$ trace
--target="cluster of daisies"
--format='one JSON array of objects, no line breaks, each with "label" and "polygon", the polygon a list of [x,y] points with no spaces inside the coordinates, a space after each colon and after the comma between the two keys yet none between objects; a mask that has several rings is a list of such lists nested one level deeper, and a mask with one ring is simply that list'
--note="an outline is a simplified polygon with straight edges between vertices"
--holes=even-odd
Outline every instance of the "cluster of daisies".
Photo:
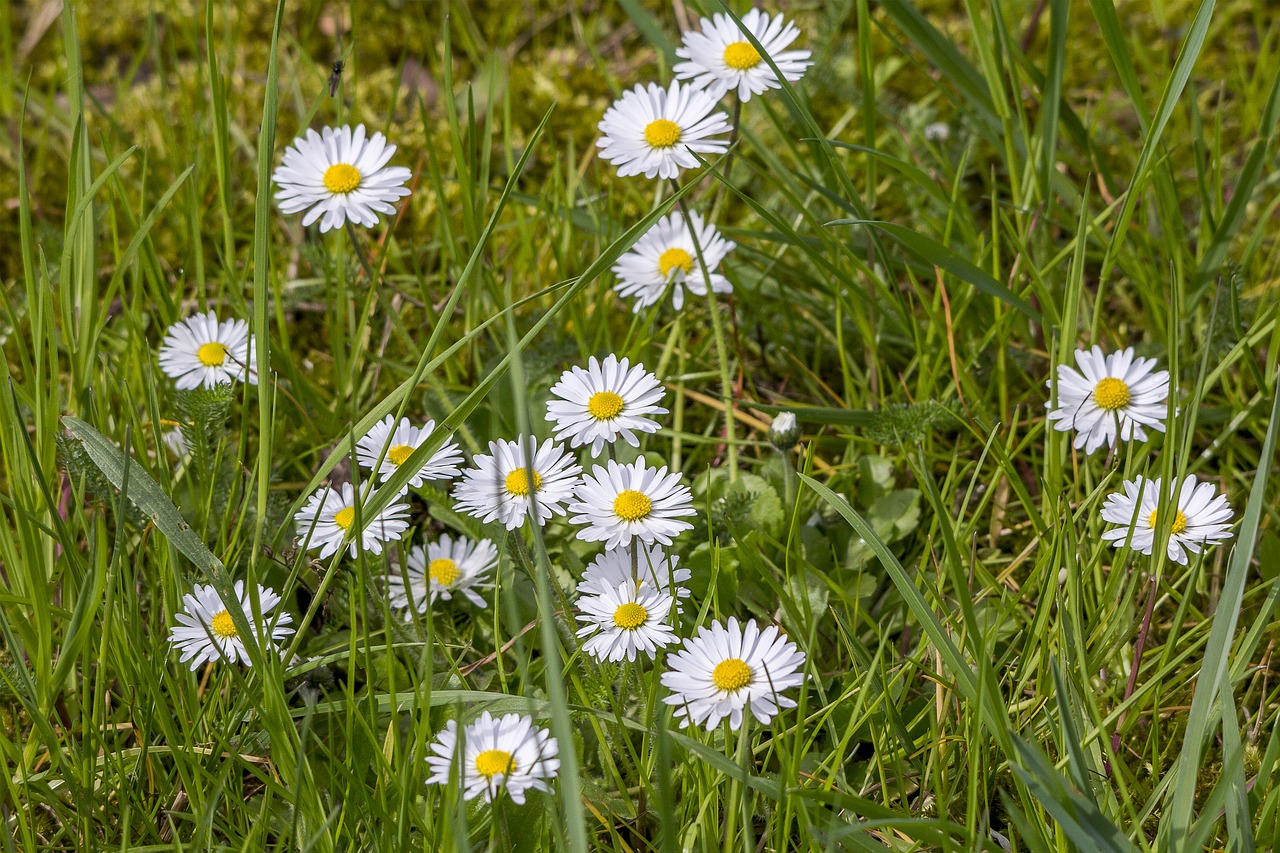
[{"label": "cluster of daisies", "polygon": [[[1077,431],[1072,445],[1090,455],[1103,447],[1112,448],[1120,441],[1146,441],[1148,428],[1163,433],[1168,412],[1169,372],[1155,369],[1156,359],[1136,358],[1132,347],[1107,355],[1096,345],[1090,351],[1078,350],[1074,356],[1079,369],[1059,364],[1057,380],[1057,406],[1047,401],[1048,419],[1058,431]],[[1113,526],[1101,535],[1115,547],[1129,547],[1147,556],[1153,552],[1162,527],[1168,527],[1167,556],[1176,563],[1187,564],[1190,554],[1200,553],[1203,547],[1229,539],[1233,513],[1227,501],[1211,482],[1201,482],[1192,473],[1168,490],[1160,479],[1139,476],[1122,484],[1122,491],[1108,495],[1100,515]]]}]

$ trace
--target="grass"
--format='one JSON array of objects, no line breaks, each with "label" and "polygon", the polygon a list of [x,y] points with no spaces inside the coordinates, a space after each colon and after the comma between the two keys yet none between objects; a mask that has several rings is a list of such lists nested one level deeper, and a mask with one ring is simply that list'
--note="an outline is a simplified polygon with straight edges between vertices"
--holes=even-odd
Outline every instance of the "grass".
[{"label": "grass", "polygon": [[[1280,847],[1280,741],[1273,660],[1280,581],[1275,441],[1280,416],[1274,139],[1280,112],[1280,28],[1252,2],[1167,0],[1155,4],[785,3],[816,63],[802,81],[744,104],[736,149],[673,187],[617,174],[594,156],[595,123],[615,96],[636,83],[668,79],[681,28],[721,4],[332,4],[261,1],[227,5],[119,3],[111,14],[71,3],[59,18],[32,8],[0,8],[4,145],[0,326],[0,739],[4,849],[990,850],[1248,850]],[[778,624],[807,654],[808,685],[770,726],[680,730],[657,678],[663,664],[599,665],[579,651],[562,597],[597,550],[562,521],[510,536],[454,513],[446,490],[416,492],[412,543],[446,531],[496,537],[500,582],[485,610],[457,600],[406,622],[387,605],[385,557],[314,559],[299,549],[291,516],[319,485],[353,477],[352,442],[389,412],[445,422],[469,455],[522,432],[550,433],[541,413],[560,371],[610,351],[643,363],[665,382],[670,413],[643,453],[684,473],[700,515],[675,548],[694,575],[679,634],[729,615]],[[361,122],[388,134],[415,193],[378,227],[318,234],[273,205],[268,176],[301,128]],[[1086,457],[1045,423],[1046,382],[1079,346],[1156,356],[1177,387],[1165,434]],[[487,806],[426,782],[428,746],[446,720],[485,711],[531,713],[562,745],[556,792]],[[1234,539],[1183,565],[1102,542],[1101,504],[1127,478],[1189,474],[1215,482],[1235,509]],[[679,203],[708,215],[737,246],[723,266],[734,294],[636,313],[611,292],[613,260]],[[243,579],[280,589],[299,629],[282,662],[250,642],[253,666],[184,667],[167,645],[168,631],[190,585]],[[155,362],[165,327],[200,309],[249,320],[272,381],[210,394],[178,394]],[[770,419],[785,409],[800,414],[801,448],[781,454],[765,440]],[[179,460],[161,442],[170,422],[184,422],[191,455]],[[338,98],[326,85],[337,58],[346,63]],[[260,614],[232,613],[245,636]]]}]

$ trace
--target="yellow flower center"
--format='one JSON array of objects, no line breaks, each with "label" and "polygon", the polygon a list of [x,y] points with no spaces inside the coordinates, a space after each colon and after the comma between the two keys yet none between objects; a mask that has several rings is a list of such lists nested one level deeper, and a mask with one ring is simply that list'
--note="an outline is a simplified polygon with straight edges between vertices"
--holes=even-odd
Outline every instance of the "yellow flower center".
[{"label": "yellow flower center", "polygon": [[[1170,531],[1172,535],[1176,535],[1184,533],[1187,529],[1188,523],[1187,517],[1183,511],[1178,510]],[[1150,528],[1154,529],[1157,524],[1157,518],[1158,510],[1153,510],[1149,517],[1148,522]]]},{"label": "yellow flower center", "polygon": [[751,682],[752,674],[751,668],[742,660],[738,658],[729,658],[716,665],[712,673],[712,682],[719,689],[732,692],[740,689],[746,686]]},{"label": "yellow flower center", "polygon": [[691,273],[693,268],[693,257],[684,248],[672,247],[661,253],[658,260],[659,273],[665,279],[676,269],[683,271],[686,275]]},{"label": "yellow flower center", "polygon": [[448,558],[438,558],[431,561],[428,568],[428,577],[442,586],[451,586],[460,578],[461,572],[456,562]]},{"label": "yellow flower center", "polygon": [[618,494],[614,501],[613,507],[615,515],[627,522],[642,520],[650,515],[652,507],[651,501],[644,493],[634,490],[625,490]]},{"label": "yellow flower center", "polygon": [[510,775],[517,768],[512,756],[509,752],[497,749],[491,749],[479,753],[475,759],[475,768],[478,773],[489,779],[498,774]]},{"label": "yellow flower center", "polygon": [[215,637],[222,639],[230,639],[238,636],[238,632],[230,615],[228,610],[224,609],[213,617],[210,623],[210,628]]},{"label": "yellow flower center", "polygon": [[354,521],[355,515],[354,507],[345,507],[337,512],[334,517],[334,523],[344,530],[349,529]]},{"label": "yellow flower center", "polygon": [[677,144],[681,138],[681,129],[679,125],[672,121],[665,119],[657,119],[647,124],[644,133],[646,141],[651,147],[662,149],[669,148]]},{"label": "yellow flower center", "polygon": [[1102,409],[1109,411],[1115,411],[1123,408],[1129,404],[1131,397],[1129,386],[1122,380],[1112,377],[1108,377],[1099,381],[1095,388],[1094,397],[1096,404]]},{"label": "yellow flower center", "polygon": [[331,165],[326,171],[323,178],[324,186],[331,192],[337,194],[348,194],[359,187],[362,179],[360,172],[354,166],[343,163]]},{"label": "yellow flower center", "polygon": [[403,465],[413,453],[415,448],[408,445],[395,445],[388,450],[387,457],[391,462],[397,466]]},{"label": "yellow flower center", "polygon": [[[526,468],[521,468],[513,471],[506,476],[505,487],[509,495],[520,497],[527,497],[530,491]],[[543,480],[540,474],[536,470],[533,474],[533,491],[541,490]]]},{"label": "yellow flower center", "polygon": [[224,344],[217,342],[212,342],[201,345],[197,353],[198,358],[202,364],[208,367],[215,367],[223,365],[226,360],[227,352],[227,348]]},{"label": "yellow flower center", "polygon": [[616,609],[613,619],[616,626],[628,631],[637,629],[644,624],[648,616],[646,608],[636,602],[629,602],[621,605]]},{"label": "yellow flower center", "polygon": [[624,407],[624,400],[617,394],[610,391],[601,391],[593,394],[588,400],[587,407],[589,414],[597,420],[610,420],[617,417],[622,411]]},{"label": "yellow flower center", "polygon": [[754,67],[761,62],[761,54],[747,41],[737,41],[726,46],[723,55],[725,63],[731,68],[737,70],[746,70]]}]

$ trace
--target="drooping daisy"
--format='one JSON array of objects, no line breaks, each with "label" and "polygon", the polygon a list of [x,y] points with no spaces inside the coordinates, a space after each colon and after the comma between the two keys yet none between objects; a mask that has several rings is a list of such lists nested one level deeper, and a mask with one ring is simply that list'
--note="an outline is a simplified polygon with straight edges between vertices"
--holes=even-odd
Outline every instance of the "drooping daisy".
[{"label": "drooping daisy", "polygon": [[772,625],[761,631],[753,619],[740,627],[735,617],[730,617],[727,626],[718,622],[699,628],[697,636],[686,638],[680,651],[668,658],[669,671],[662,674],[661,683],[673,692],[662,701],[676,707],[674,715],[681,718],[681,728],[691,723],[704,724],[709,732],[727,717],[732,730],[740,729],[744,709],[749,708],[758,721],[767,725],[780,708],[796,707],[795,701],[780,694],[785,690],[805,683],[805,674],[799,671],[806,657]]},{"label": "drooping daisy", "polygon": [[307,226],[320,219],[320,232],[342,227],[347,219],[370,228],[379,222],[378,213],[394,214],[394,203],[411,192],[404,184],[411,178],[411,171],[404,167],[386,165],[397,148],[389,144],[381,132],[376,132],[367,139],[364,124],[359,124],[353,132],[348,125],[336,129],[327,127],[319,134],[308,128],[305,137],[296,138],[284,154],[283,163],[273,172],[273,180],[281,189],[275,196],[285,214],[291,214],[306,210],[302,225]]},{"label": "drooping daisy", "polygon": [[[337,551],[356,521],[357,496],[351,483],[343,483],[340,490],[323,485],[295,515],[298,534],[303,540],[303,547],[308,550],[320,547],[319,559],[325,559]],[[373,518],[362,517],[363,527],[354,534],[349,546],[349,555],[355,557],[361,548],[374,555],[382,554],[384,542],[398,540],[409,525],[409,505],[399,501],[393,501]],[[362,498],[362,506],[371,503],[376,492],[370,489]]]},{"label": "drooping daisy", "polygon": [[162,370],[175,380],[178,390],[189,390],[201,387],[211,388],[218,384],[246,381],[250,384],[257,384],[256,357],[247,321],[241,320],[219,321],[214,311],[197,314],[169,326],[159,352],[159,363]]},{"label": "drooping daisy", "polygon": [[659,381],[640,364],[631,367],[627,358],[619,360],[611,353],[601,363],[592,355],[586,370],[576,366],[565,372],[551,389],[552,398],[547,405],[547,419],[555,423],[555,437],[561,440],[569,439],[571,448],[590,444],[593,457],[598,455],[605,445],[621,437],[634,447],[640,446],[636,433],[653,433],[659,429],[659,423],[645,415],[666,414],[668,410],[658,405],[665,393]]},{"label": "drooping daisy", "polygon": [[633,551],[635,578],[642,588],[648,586],[674,596],[676,611],[680,610],[680,601],[690,595],[690,590],[684,585],[692,576],[691,570],[679,567],[677,555],[668,552],[660,545],[643,545],[634,542],[631,547],[607,550],[598,555],[586,568],[576,590],[580,596],[601,595],[633,579]]},{"label": "drooping daisy", "polygon": [[706,224],[698,212],[692,212],[687,223],[682,213],[677,212],[658,220],[611,269],[619,281],[614,288],[621,297],[636,297],[633,310],[637,312],[659,301],[670,285],[675,310],[682,309],[686,290],[695,295],[707,295],[707,282],[696,254],[700,248],[710,279],[711,289],[717,293],[730,293],[734,288],[725,276],[715,271],[735,243],[722,237],[714,225]]},{"label": "drooping daisy", "polygon": [[[393,415],[387,415],[385,419],[377,423],[356,444],[356,457],[361,467],[371,470],[382,460],[378,473],[382,482],[389,480],[420,446],[427,442],[435,428],[435,420],[429,420],[421,427],[414,427],[406,417],[395,424]],[[462,451],[452,439],[448,439],[438,450],[427,459],[408,482],[407,487],[416,488],[427,480],[448,479],[460,475],[459,463],[463,460]]]},{"label": "drooping daisy", "polygon": [[595,595],[582,596],[577,602],[577,620],[586,624],[576,632],[579,638],[587,638],[582,648],[598,660],[616,662],[625,658],[632,662],[641,650],[651,658],[656,656],[657,650],[676,641],[675,633],[667,622],[674,599],[670,595],[648,585],[640,585],[634,580],[628,579],[615,588]]},{"label": "drooping daisy", "polygon": [[580,538],[587,541],[604,541],[607,550],[627,545],[635,538],[647,544],[658,543],[670,545],[674,536],[694,525],[680,518],[696,514],[690,489],[680,483],[680,474],[664,467],[652,468],[642,458],[633,463],[622,466],[611,459],[606,466],[595,466],[576,491],[577,502],[570,505],[571,523],[588,525],[578,533]]},{"label": "drooping daisy", "polygon": [[[1230,528],[1233,514],[1225,496],[1220,494],[1211,482],[1198,482],[1196,475],[1187,475],[1179,490],[1176,514],[1171,524],[1167,550],[1169,560],[1185,565],[1188,561],[1187,552],[1200,553],[1202,546],[1214,544],[1231,538]],[[1149,479],[1139,476],[1122,484],[1123,492],[1109,494],[1101,513],[1103,520],[1121,526],[1104,531],[1102,538],[1121,548],[1127,541],[1133,549],[1148,556],[1152,553],[1159,524],[1162,478]]]},{"label": "drooping daisy", "polygon": [[407,609],[413,606],[421,614],[439,598],[448,602],[456,592],[464,595],[477,607],[485,607],[486,603],[477,590],[492,587],[492,583],[486,582],[488,574],[497,563],[497,547],[488,540],[472,541],[462,536],[455,540],[447,535],[441,535],[437,541],[429,543],[425,549],[420,545],[413,546],[408,555],[405,570],[409,580],[408,589],[399,566],[391,567],[388,580],[390,603],[394,609]]},{"label": "drooping daisy", "polygon": [[469,800],[483,793],[486,800],[491,802],[504,787],[516,805],[524,804],[527,790],[533,789],[550,792],[547,780],[554,778],[559,771],[558,742],[547,730],[534,727],[532,717],[512,713],[496,719],[487,710],[463,730],[463,742],[460,746],[456,720],[450,720],[432,743],[427,761],[431,770],[427,784],[448,784],[455,760],[461,760],[456,774],[462,785],[464,799]]},{"label": "drooping daisy", "polygon": [[[752,96],[780,86],[777,75],[732,19],[723,14],[715,14],[712,19],[701,19],[701,32],[684,32],[682,46],[676,50],[677,56],[688,61],[677,63],[673,69],[677,78],[691,80],[693,85],[704,87],[713,98],[720,99],[727,91],[736,90],[741,101],[749,101]],[[771,16],[754,8],[741,17],[742,27],[752,34],[789,83],[799,80],[811,64],[809,50],[785,50],[799,35],[799,29],[780,15]]]},{"label": "drooping daisy", "polygon": [[1047,402],[1048,418],[1059,431],[1077,430],[1073,446],[1090,454],[1099,448],[1112,446],[1117,439],[1143,441],[1147,438],[1144,426],[1163,432],[1169,383],[1168,371],[1154,371],[1156,359],[1134,358],[1133,347],[1106,356],[1096,344],[1090,351],[1077,350],[1075,356],[1080,372],[1067,365],[1058,365],[1058,408],[1052,409],[1052,401]]},{"label": "drooping daisy", "polygon": [[[564,515],[564,503],[571,499],[582,469],[560,445],[548,439],[539,446],[537,439],[530,436],[518,441],[490,441],[490,455],[475,456],[474,467],[464,472],[462,480],[455,487],[456,508],[487,523],[498,519],[509,531],[520,527],[527,515],[541,526],[554,514]],[[533,476],[530,484],[529,471],[531,466]]]},{"label": "drooping daisy", "polygon": [[[189,664],[192,672],[205,662],[223,659],[228,662],[251,664],[242,638],[223,600],[212,585],[196,585],[192,592],[183,596],[184,611],[174,615],[178,624],[171,628],[169,642],[181,652],[180,661]],[[278,652],[277,642],[293,634],[292,615],[284,611],[274,621],[268,616],[281,601],[281,597],[270,588],[258,585],[258,597],[261,615],[267,624],[259,627],[262,632],[270,625],[269,635],[260,636],[260,642]],[[242,580],[234,583],[234,592],[246,616],[252,621],[253,611]]]},{"label": "drooping daisy", "polygon": [[647,178],[675,179],[681,169],[698,167],[699,163],[693,152],[705,156],[727,151],[727,141],[719,137],[729,131],[726,115],[716,109],[716,100],[700,88],[673,81],[666,90],[653,83],[626,91],[606,112],[598,126],[603,136],[597,143],[602,158],[618,167],[619,177],[642,174]]}]

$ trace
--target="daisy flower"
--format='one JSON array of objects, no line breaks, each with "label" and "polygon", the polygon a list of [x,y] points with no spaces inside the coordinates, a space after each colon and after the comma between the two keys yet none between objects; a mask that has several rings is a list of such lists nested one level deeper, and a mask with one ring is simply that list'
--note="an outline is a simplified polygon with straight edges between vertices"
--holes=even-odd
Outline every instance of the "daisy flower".
[{"label": "daisy flower", "polygon": [[[337,552],[356,521],[356,493],[351,483],[343,483],[340,490],[323,485],[295,515],[298,533],[306,550],[321,548],[319,558],[324,559]],[[392,501],[376,517],[363,517],[363,529],[355,531],[349,546],[349,555],[355,557],[361,548],[375,555],[382,554],[383,543],[401,538],[401,534],[409,527],[409,507],[405,502]],[[361,498],[365,504],[372,502],[375,492],[371,490]]]},{"label": "daisy flower", "polygon": [[308,128],[305,138],[297,137],[285,153],[282,165],[273,172],[273,180],[281,189],[275,196],[285,214],[307,211],[302,223],[305,227],[320,219],[320,232],[342,227],[347,219],[370,228],[379,222],[378,213],[394,214],[393,202],[411,193],[404,185],[412,176],[408,168],[386,166],[397,147],[388,143],[382,133],[376,132],[367,139],[363,123],[353,132],[348,125],[337,129],[325,127],[320,135]]},{"label": "daisy flower", "polygon": [[485,579],[497,562],[497,547],[488,540],[472,541],[462,536],[455,540],[443,534],[438,541],[429,543],[425,549],[420,545],[414,546],[408,554],[405,570],[409,580],[408,589],[399,567],[393,567],[388,578],[390,603],[393,608],[404,610],[413,606],[421,614],[439,598],[448,602],[456,592],[464,595],[477,607],[485,607],[486,603],[476,590],[493,587]]},{"label": "daisy flower", "polygon": [[219,321],[214,311],[196,315],[169,326],[159,352],[159,363],[162,370],[175,381],[178,390],[189,390],[201,387],[211,388],[219,384],[240,381],[257,384],[256,357],[247,321],[241,320]]},{"label": "daisy flower", "polygon": [[689,80],[693,86],[703,87],[712,98],[719,99],[728,91],[736,90],[740,101],[749,101],[752,96],[780,86],[777,75],[754,45],[744,37],[743,29],[751,33],[788,83],[799,80],[811,64],[809,50],[785,50],[800,34],[799,29],[780,15],[771,16],[754,8],[741,17],[742,29],[727,15],[719,14],[701,20],[701,31],[683,33],[682,46],[676,50],[677,56],[687,61],[675,64],[673,71],[678,79]]},{"label": "daisy flower", "polygon": [[[1219,494],[1211,482],[1198,482],[1195,475],[1187,475],[1180,486],[1176,512],[1170,530],[1166,553],[1171,561],[1185,565],[1188,561],[1187,552],[1200,553],[1202,547],[1229,539],[1233,513],[1224,495]],[[1120,526],[1104,531],[1102,538],[1121,548],[1127,541],[1134,550],[1149,556],[1154,549],[1161,502],[1161,478],[1150,480],[1139,476],[1123,483],[1123,492],[1109,494],[1101,513],[1103,520]]]},{"label": "daisy flower", "polygon": [[[371,470],[382,460],[377,470],[382,482],[389,480],[420,446],[427,442],[435,428],[435,420],[429,420],[421,427],[414,427],[406,417],[395,425],[393,415],[387,415],[385,419],[377,423],[356,444],[356,458],[361,467]],[[406,485],[415,489],[427,480],[448,479],[460,475],[459,464],[463,458],[461,450],[453,440],[449,439],[423,463]]]},{"label": "daisy flower", "polygon": [[665,414],[669,411],[657,404],[666,392],[654,375],[645,371],[640,363],[631,368],[628,359],[609,354],[602,363],[592,356],[586,370],[576,366],[565,372],[551,389],[553,399],[547,403],[547,419],[555,423],[555,437],[561,440],[568,439],[572,448],[590,443],[592,456],[598,456],[604,445],[621,437],[634,447],[640,446],[635,432],[652,433],[659,429],[659,423],[645,415]]},{"label": "daisy flower", "polygon": [[652,658],[656,656],[657,650],[676,641],[675,634],[667,622],[673,603],[672,596],[649,585],[640,585],[634,580],[628,579],[614,589],[580,598],[577,603],[579,613],[576,618],[585,625],[577,631],[578,638],[587,638],[582,648],[597,660],[616,662],[625,658],[633,662],[640,650]]},{"label": "daisy flower", "polygon": [[463,730],[460,746],[457,721],[451,719],[430,746],[432,754],[427,757],[431,773],[426,784],[448,784],[456,761],[460,761],[456,774],[462,785],[464,799],[469,800],[481,794],[491,802],[504,787],[515,804],[524,805],[526,792],[531,789],[550,792],[547,780],[555,777],[560,765],[557,740],[545,729],[535,728],[531,717],[512,713],[496,719],[486,710]]},{"label": "daisy flower", "polygon": [[[458,509],[487,523],[498,519],[509,531],[520,527],[527,515],[541,526],[555,514],[565,514],[564,503],[571,499],[582,469],[559,445],[548,439],[540,445],[535,437],[527,437],[522,441],[490,441],[490,455],[475,456],[474,467],[464,472],[463,479],[453,489]],[[533,476],[531,485],[528,477],[531,466]]]},{"label": "daisy flower", "polygon": [[704,155],[724,153],[728,143],[719,136],[729,131],[726,115],[716,109],[716,99],[700,88],[672,81],[667,90],[651,82],[646,88],[639,85],[623,94],[605,113],[599,125],[603,137],[597,141],[601,158],[617,166],[620,177],[642,174],[647,178],[675,179],[682,168],[696,168],[700,164],[694,152]]},{"label": "daisy flower", "polygon": [[632,551],[636,551],[635,574],[641,588],[648,586],[673,596],[676,600],[676,610],[680,610],[679,601],[689,596],[690,592],[684,585],[692,576],[691,570],[678,567],[678,557],[673,553],[668,553],[659,545],[642,545],[634,543],[629,549],[616,549],[603,551],[586,568],[576,590],[580,596],[601,595],[633,579]]},{"label": "daisy flower", "polygon": [[696,636],[685,639],[682,649],[667,659],[669,670],[661,675],[661,683],[673,692],[662,701],[676,707],[675,716],[682,717],[681,728],[691,723],[704,724],[709,732],[724,718],[728,718],[731,730],[740,729],[746,707],[766,726],[781,708],[795,707],[795,701],[780,695],[783,690],[805,683],[805,674],[798,671],[805,661],[805,655],[772,625],[761,631],[753,619],[740,627],[735,617],[730,617],[727,626],[714,621],[709,628],[700,627]]},{"label": "daisy flower", "polygon": [[1077,350],[1075,356],[1080,372],[1067,365],[1058,365],[1058,407],[1053,410],[1051,401],[1046,403],[1049,419],[1059,431],[1078,430],[1072,446],[1089,454],[1101,447],[1113,445],[1117,439],[1143,441],[1147,438],[1144,426],[1163,432],[1169,383],[1168,371],[1154,371],[1156,359],[1135,358],[1131,347],[1104,357],[1101,347],[1095,346],[1089,351]]},{"label": "daisy flower", "polygon": [[[192,592],[183,596],[184,611],[174,615],[178,624],[171,628],[169,642],[181,652],[180,662],[190,662],[190,669],[194,672],[203,662],[223,659],[232,664],[240,662],[250,666],[250,661],[242,638],[234,623],[227,607],[212,585],[196,585]],[[294,633],[291,614],[283,611],[274,621],[268,636],[261,637],[260,642],[278,652],[276,642],[286,638]],[[281,602],[281,597],[270,588],[258,585],[258,598],[262,617],[269,623],[268,615]],[[234,583],[234,593],[247,617],[252,619],[253,611],[242,580]]]},{"label": "daisy flower", "polygon": [[685,289],[695,295],[706,295],[708,279],[704,275],[697,256],[698,247],[702,252],[702,259],[710,276],[710,288],[717,293],[730,293],[734,289],[726,277],[714,271],[736,244],[722,237],[714,225],[706,224],[698,213],[692,211],[687,223],[682,213],[676,212],[657,221],[611,269],[620,282],[614,287],[620,296],[637,298],[632,309],[637,312],[659,301],[670,285],[675,310],[683,309]]},{"label": "daisy flower", "polygon": [[570,518],[571,523],[589,525],[578,534],[585,541],[605,541],[607,550],[627,545],[635,538],[647,544],[657,542],[669,546],[674,536],[694,525],[679,518],[696,514],[690,489],[680,483],[679,472],[668,473],[666,466],[649,468],[643,458],[629,465],[621,465],[611,459],[605,466],[595,466],[591,475],[586,476],[575,492],[578,501],[569,506],[570,513],[580,513]]}]

